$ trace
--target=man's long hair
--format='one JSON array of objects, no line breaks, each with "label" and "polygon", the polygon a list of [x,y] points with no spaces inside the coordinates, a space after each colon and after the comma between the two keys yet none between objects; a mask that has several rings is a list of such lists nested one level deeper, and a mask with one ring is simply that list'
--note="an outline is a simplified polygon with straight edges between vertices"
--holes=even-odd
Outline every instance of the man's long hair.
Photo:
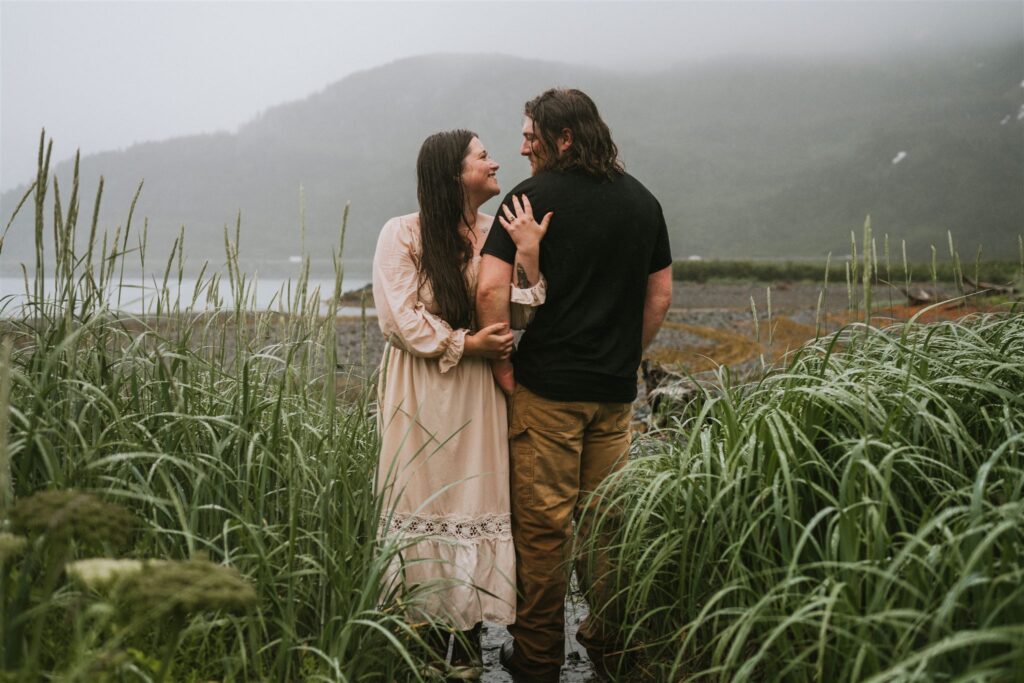
[{"label": "man's long hair", "polygon": [[461,225],[471,226],[473,218],[465,215],[465,192],[461,179],[463,161],[471,141],[477,135],[471,131],[461,129],[433,134],[422,143],[417,160],[417,190],[422,248],[421,265],[421,285],[424,280],[429,282],[442,318],[455,329],[470,327],[473,309],[464,274],[465,267],[472,257],[472,246],[460,233]]},{"label": "man's long hair", "polygon": [[[624,166],[618,158],[618,149],[612,139],[609,128],[601,118],[594,101],[581,90],[557,88],[548,90],[525,104],[524,113],[532,119],[535,133],[541,140],[543,152],[539,159],[541,170],[567,171],[578,170],[597,178],[609,179],[624,172]],[[558,155],[558,139],[566,128],[572,131],[572,143],[567,150]]]}]

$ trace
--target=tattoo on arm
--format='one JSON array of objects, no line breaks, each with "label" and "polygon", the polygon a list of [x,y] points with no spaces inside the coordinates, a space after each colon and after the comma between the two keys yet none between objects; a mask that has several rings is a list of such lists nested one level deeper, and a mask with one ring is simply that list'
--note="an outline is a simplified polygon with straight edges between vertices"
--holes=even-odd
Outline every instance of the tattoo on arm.
[{"label": "tattoo on arm", "polygon": [[525,270],[522,265],[516,263],[516,272],[517,278],[518,288],[523,289],[527,289],[530,287],[528,278]]}]

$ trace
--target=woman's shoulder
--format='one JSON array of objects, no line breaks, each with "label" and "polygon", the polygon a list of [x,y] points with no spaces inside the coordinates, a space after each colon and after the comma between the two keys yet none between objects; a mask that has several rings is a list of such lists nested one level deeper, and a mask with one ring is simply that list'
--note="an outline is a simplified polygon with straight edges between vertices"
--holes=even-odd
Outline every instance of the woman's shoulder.
[{"label": "woman's shoulder", "polygon": [[415,213],[398,216],[393,217],[386,221],[380,232],[380,238],[390,240],[406,243],[419,240],[419,213]]},{"label": "woman's shoulder", "polygon": [[393,217],[387,220],[381,230],[396,231],[410,231],[419,229],[419,212]]},{"label": "woman's shoulder", "polygon": [[477,217],[476,224],[481,235],[486,235],[489,231],[494,221],[494,216],[482,212],[478,212]]}]

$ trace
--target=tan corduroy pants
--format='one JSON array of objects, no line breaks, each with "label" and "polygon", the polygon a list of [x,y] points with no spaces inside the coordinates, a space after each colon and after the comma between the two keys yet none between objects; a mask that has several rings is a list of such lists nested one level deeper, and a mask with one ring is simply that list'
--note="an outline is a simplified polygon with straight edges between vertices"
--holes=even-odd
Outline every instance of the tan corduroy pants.
[{"label": "tan corduroy pants", "polygon": [[[585,498],[612,472],[622,467],[627,460],[632,406],[628,403],[566,402],[546,399],[518,384],[510,402],[510,474],[512,530],[516,551],[518,604],[515,623],[508,628],[515,640],[515,663],[539,682],[556,681],[564,658],[564,608],[574,521],[585,520],[575,533],[587,534]],[[604,642],[603,630],[594,617],[588,617],[581,627],[577,638],[593,656],[612,645]],[[576,576],[586,585],[588,580],[586,563],[579,563]]]}]

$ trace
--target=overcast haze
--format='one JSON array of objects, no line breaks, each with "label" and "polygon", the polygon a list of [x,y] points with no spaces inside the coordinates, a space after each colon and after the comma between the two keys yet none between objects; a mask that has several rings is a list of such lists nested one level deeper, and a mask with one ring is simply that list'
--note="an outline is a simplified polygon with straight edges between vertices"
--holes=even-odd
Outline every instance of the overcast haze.
[{"label": "overcast haze", "polygon": [[306,96],[351,73],[414,55],[440,52],[509,54],[617,69],[657,69],[681,62],[715,59],[730,55],[786,55],[804,58],[859,54],[875,57],[891,50],[1010,39],[1024,41],[1024,4],[1017,2],[743,2],[612,3],[513,2],[199,3],[2,2],[0,15],[0,188],[10,189],[32,176],[39,129],[45,126],[55,141],[57,159],[69,157],[77,146],[84,154],[124,148],[138,142],[220,130],[233,131],[268,107]]}]

